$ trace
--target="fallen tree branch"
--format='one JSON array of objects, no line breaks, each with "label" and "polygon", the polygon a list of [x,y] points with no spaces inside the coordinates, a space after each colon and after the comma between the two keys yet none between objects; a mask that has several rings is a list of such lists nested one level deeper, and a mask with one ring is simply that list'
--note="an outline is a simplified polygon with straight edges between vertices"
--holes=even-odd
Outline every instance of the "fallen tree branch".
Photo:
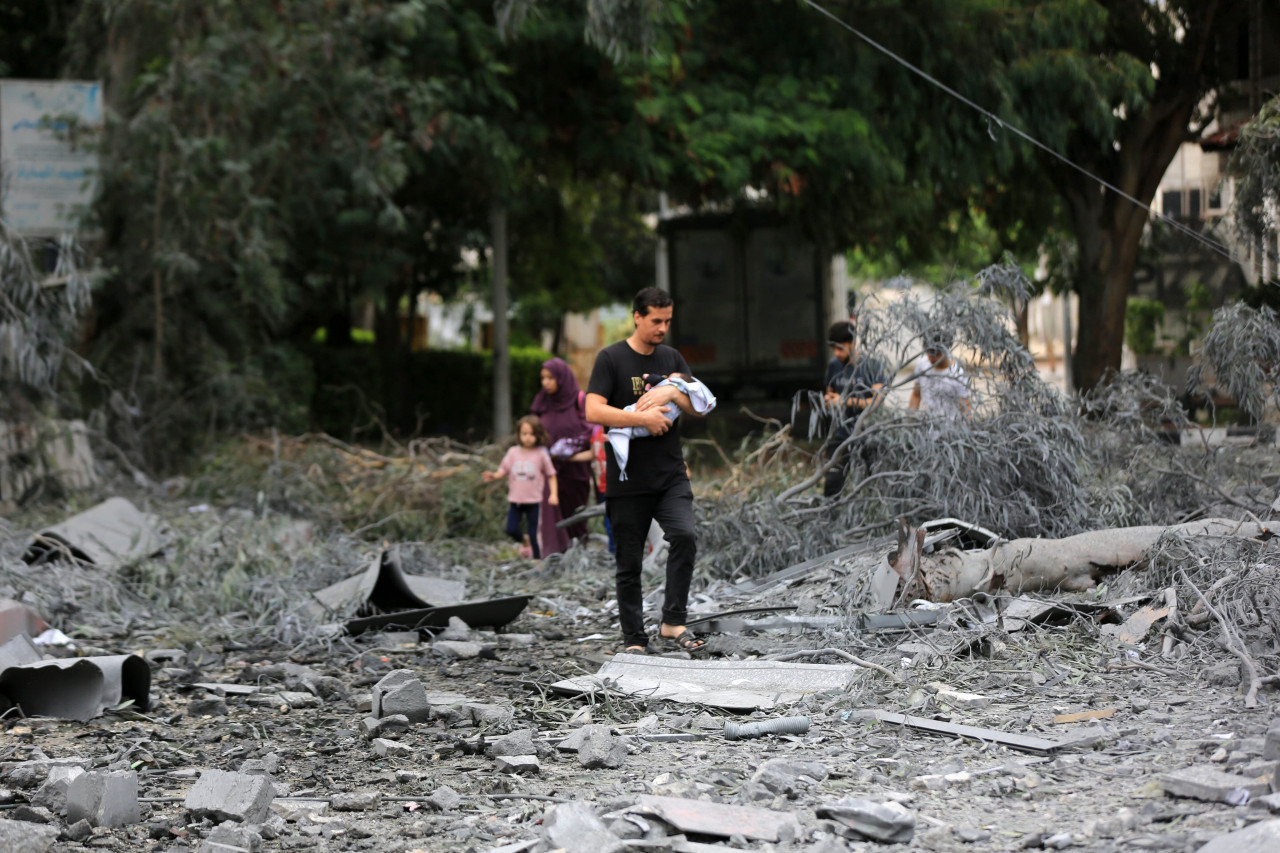
[{"label": "fallen tree branch", "polygon": [[1245,706],[1250,709],[1257,708],[1257,694],[1262,685],[1256,665],[1230,626],[1229,622],[1192,581],[1185,570],[1180,568],[1179,571],[1184,581],[1197,595],[1205,607],[1220,624],[1228,650],[1240,659],[1249,687],[1245,696]]}]

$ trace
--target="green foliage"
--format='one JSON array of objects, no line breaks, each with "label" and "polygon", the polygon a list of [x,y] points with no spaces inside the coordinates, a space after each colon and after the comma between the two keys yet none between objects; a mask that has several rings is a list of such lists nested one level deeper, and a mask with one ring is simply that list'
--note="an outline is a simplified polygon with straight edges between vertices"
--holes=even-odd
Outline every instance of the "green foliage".
[{"label": "green foliage", "polygon": [[1165,315],[1165,307],[1160,301],[1137,297],[1132,297],[1128,300],[1125,318],[1125,342],[1134,355],[1148,355],[1157,352],[1156,344],[1158,333],[1158,328]]}]

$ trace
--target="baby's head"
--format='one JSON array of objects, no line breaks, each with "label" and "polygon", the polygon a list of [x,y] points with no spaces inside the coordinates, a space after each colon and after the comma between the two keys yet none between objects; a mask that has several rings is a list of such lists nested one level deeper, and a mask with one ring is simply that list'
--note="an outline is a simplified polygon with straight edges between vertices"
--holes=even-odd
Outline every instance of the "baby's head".
[{"label": "baby's head", "polygon": [[689,378],[679,373],[673,373],[664,377],[660,374],[645,374],[644,381],[647,388],[651,388],[656,386],[666,379],[679,379],[687,382]]},{"label": "baby's head", "polygon": [[518,444],[528,450],[539,446],[549,446],[550,442],[549,436],[539,417],[535,415],[526,415],[517,422],[516,433]]}]

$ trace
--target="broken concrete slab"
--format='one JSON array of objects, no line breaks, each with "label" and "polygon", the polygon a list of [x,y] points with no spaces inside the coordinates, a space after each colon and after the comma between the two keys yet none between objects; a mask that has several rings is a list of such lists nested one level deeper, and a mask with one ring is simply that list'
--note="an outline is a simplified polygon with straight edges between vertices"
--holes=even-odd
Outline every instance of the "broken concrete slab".
[{"label": "broken concrete slab", "polygon": [[203,853],[259,853],[263,848],[263,836],[258,832],[230,821],[225,821],[212,829],[199,849]]},{"label": "broken concrete slab", "polygon": [[29,715],[86,721],[102,714],[106,708],[113,707],[128,699],[139,711],[149,710],[151,671],[144,659],[137,655],[114,656],[45,660],[10,667],[0,672],[0,693]]},{"label": "broken concrete slab", "polygon": [[758,808],[731,805],[707,801],[649,795],[641,795],[636,805],[629,810],[659,817],[682,832],[728,837],[739,835],[746,839],[788,843],[801,835],[801,825],[794,814]]},{"label": "broken concrete slab", "polygon": [[558,848],[570,853],[621,853],[626,847],[623,841],[607,829],[603,822],[587,804],[578,802],[557,804],[545,813],[542,823],[542,836],[553,849]]},{"label": "broken concrete slab", "polygon": [[441,785],[424,801],[437,811],[448,812],[456,810],[463,802],[462,796],[452,788],[446,785]]},{"label": "broken concrete slab", "polygon": [[195,820],[209,818],[217,822],[231,820],[246,823],[260,823],[268,817],[274,794],[274,782],[270,775],[252,775],[219,770],[207,770],[202,773],[185,800],[185,806]]},{"label": "broken concrete slab", "polygon": [[530,729],[521,729],[503,736],[490,743],[486,751],[490,756],[509,756],[537,754],[537,746],[534,740],[534,732]]},{"label": "broken concrete slab", "polygon": [[800,791],[816,787],[829,776],[829,768],[821,762],[792,759],[771,759],[758,767],[751,777],[752,782],[762,785],[773,794],[790,797]]},{"label": "broken concrete slab", "polygon": [[861,837],[887,843],[909,843],[914,835],[915,817],[898,802],[879,803],[863,798],[847,797],[838,801],[818,806],[816,810],[817,816],[835,821]]},{"label": "broken concrete slab", "polygon": [[153,555],[163,547],[159,521],[153,516],[145,514],[125,498],[113,497],[56,525],[39,531],[23,556],[24,562],[34,563],[62,555],[91,565],[110,566]]},{"label": "broken concrete slab", "polygon": [[112,828],[130,825],[138,822],[141,818],[138,796],[138,777],[135,770],[116,771],[91,771],[76,776],[70,781],[66,794],[66,817],[69,824],[86,819],[91,825]]},{"label": "broken concrete slab", "polygon": [[412,748],[404,744],[383,738],[373,738],[370,744],[374,754],[380,757],[407,757],[413,754]]},{"label": "broken concrete slab", "polygon": [[49,853],[58,837],[58,831],[55,827],[42,825],[24,821],[12,820],[0,818],[0,849],[10,853]]},{"label": "broken concrete slab", "polygon": [[571,695],[613,690],[630,695],[643,695],[649,698],[737,710],[771,709],[780,705],[790,705],[806,695],[847,688],[864,669],[851,665],[810,664],[770,661],[724,661],[684,660],[641,655],[617,654],[594,675],[560,681],[552,685],[552,690]]},{"label": "broken concrete slab", "polygon": [[1199,848],[1196,853],[1272,853],[1280,849],[1280,819],[1272,819],[1259,822],[1246,828],[1223,834],[1214,838]]},{"label": "broken concrete slab", "polygon": [[1211,802],[1231,802],[1240,796],[1235,792],[1242,790],[1247,792],[1249,798],[1262,796],[1270,792],[1269,780],[1261,778],[1252,778],[1224,772],[1211,765],[1193,765],[1160,776],[1160,785],[1165,792],[1175,796],[1191,798]]}]

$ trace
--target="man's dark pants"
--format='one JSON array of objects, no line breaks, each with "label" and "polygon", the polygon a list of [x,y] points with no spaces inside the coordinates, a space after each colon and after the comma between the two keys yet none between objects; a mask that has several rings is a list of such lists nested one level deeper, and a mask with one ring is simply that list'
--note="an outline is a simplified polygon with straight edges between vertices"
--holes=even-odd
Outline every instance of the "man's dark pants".
[{"label": "man's dark pants", "polygon": [[641,576],[646,541],[651,521],[656,521],[662,527],[668,546],[665,592],[662,621],[670,625],[684,625],[687,620],[687,602],[696,554],[696,542],[692,506],[693,497],[691,487],[686,480],[662,493],[609,497],[606,504],[616,543],[616,589],[621,630],[625,645],[647,645],[647,635],[644,627]]}]

